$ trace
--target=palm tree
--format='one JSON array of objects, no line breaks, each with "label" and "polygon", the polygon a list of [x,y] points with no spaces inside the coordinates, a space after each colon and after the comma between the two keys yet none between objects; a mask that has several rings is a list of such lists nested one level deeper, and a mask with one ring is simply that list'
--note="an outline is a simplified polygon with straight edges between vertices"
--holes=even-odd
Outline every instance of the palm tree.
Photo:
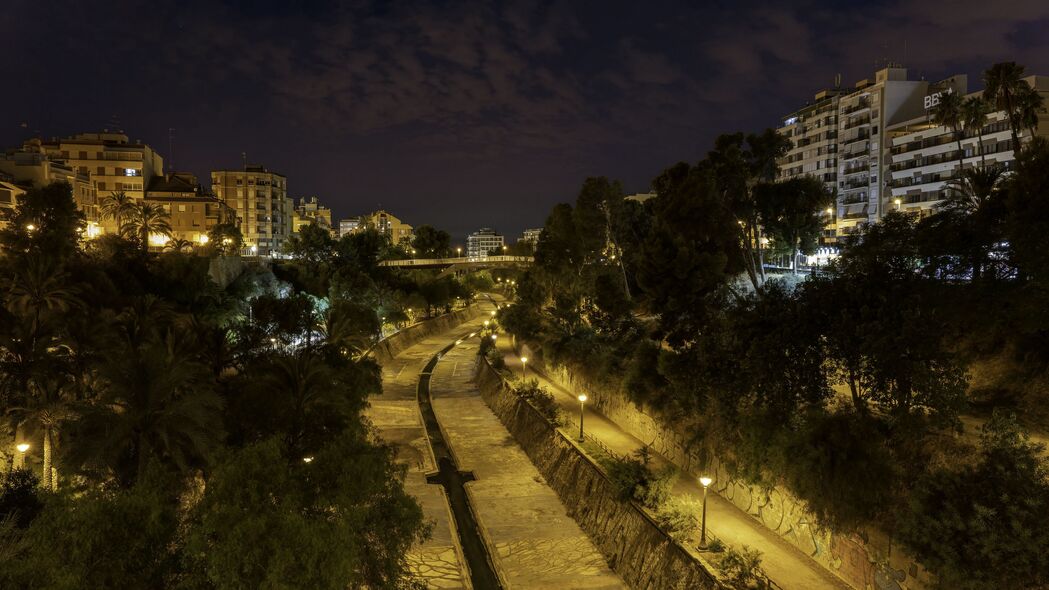
[{"label": "palm tree", "polygon": [[987,118],[991,111],[991,107],[987,100],[981,97],[970,97],[965,100],[962,106],[962,118],[965,129],[975,130],[978,140],[978,151],[981,158],[981,167],[985,166],[985,156],[982,142],[983,128],[986,123]]},{"label": "palm tree", "polygon": [[121,227],[121,232],[137,236],[143,251],[148,251],[149,235],[159,235],[170,238],[172,231],[168,215],[162,206],[144,202],[134,206],[127,222]]},{"label": "palm tree", "polygon": [[8,291],[6,299],[6,306],[9,311],[19,316],[31,318],[34,331],[38,328],[43,316],[47,314],[64,312],[80,304],[74,289],[68,286],[68,275],[55,267],[42,257],[34,256],[18,270]]},{"label": "palm tree", "polygon": [[958,177],[964,169],[964,154],[961,143],[962,139],[962,126],[964,122],[963,105],[963,98],[956,92],[946,92],[941,95],[938,103],[932,109],[933,122],[937,125],[947,128],[953,131],[957,143],[959,167]]},{"label": "palm tree", "polygon": [[984,210],[988,204],[999,192],[1004,184],[1005,172],[1001,167],[975,169],[971,168],[964,171],[962,175],[947,184],[947,195],[945,199],[940,205],[941,209],[972,215]]},{"label": "palm tree", "polygon": [[181,238],[177,238],[169,241],[165,244],[164,249],[175,252],[185,252],[189,250],[193,247],[193,243],[191,241]]},{"label": "palm tree", "polygon": [[1043,107],[1044,99],[1043,95],[1029,85],[1023,84],[1018,90],[1016,96],[1017,119],[1018,125],[1021,129],[1027,129],[1033,138],[1036,134],[1037,129],[1039,122],[1039,116],[1047,110]]},{"label": "palm tree", "polygon": [[984,79],[985,88],[984,93],[985,99],[993,102],[998,110],[1005,111],[1010,124],[1012,135],[1013,149],[1018,151],[1020,146],[1019,139],[1019,132],[1020,126],[1017,116],[1017,109],[1016,96],[1021,87],[1026,85],[1022,79],[1024,75],[1024,67],[1012,62],[1003,62],[994,65],[984,73]]},{"label": "palm tree", "polygon": [[169,330],[163,338],[152,338],[140,345],[133,344],[136,337],[129,335],[124,344],[100,366],[100,375],[104,383],[98,402],[85,412],[78,424],[78,445],[71,447],[68,456],[71,463],[92,471],[113,474],[124,486],[129,486],[143,476],[149,463],[155,461],[172,466],[182,473],[205,464],[222,437],[221,400],[211,387],[213,381],[206,366],[197,360],[191,348],[191,340]]},{"label": "palm tree", "polygon": [[119,232],[122,231],[124,218],[131,214],[135,206],[134,200],[124,192],[120,191],[110,193],[110,195],[102,199],[99,208],[99,212],[103,219],[114,219]]},{"label": "palm tree", "polygon": [[54,458],[60,426],[74,416],[71,407],[72,400],[69,389],[70,382],[60,377],[51,376],[32,380],[28,407],[13,408],[12,412],[19,427],[28,427],[28,431],[39,430],[42,434],[43,464],[41,478],[41,486],[47,490],[53,490],[57,488],[58,481]]}]

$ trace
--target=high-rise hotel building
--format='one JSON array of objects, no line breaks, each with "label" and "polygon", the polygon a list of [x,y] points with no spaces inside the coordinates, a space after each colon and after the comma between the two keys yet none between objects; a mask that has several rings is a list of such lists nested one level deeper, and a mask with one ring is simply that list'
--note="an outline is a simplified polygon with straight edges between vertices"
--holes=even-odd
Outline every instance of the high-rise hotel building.
[{"label": "high-rise hotel building", "polygon": [[211,172],[212,190],[216,196],[232,208],[240,220],[245,249],[257,248],[253,253],[265,256],[280,253],[291,233],[293,202],[287,195],[287,179],[282,175],[268,170],[262,166],[246,166],[241,170],[221,170]]},{"label": "high-rise hotel building", "polygon": [[[906,69],[895,65],[877,71],[874,78],[861,80],[851,89],[836,88],[819,93],[813,102],[785,117],[778,131],[791,140],[792,147],[779,163],[779,178],[786,179],[810,174],[825,182],[835,195],[835,205],[828,216],[822,241],[830,246],[843,237],[861,230],[863,225],[876,222],[891,210],[898,209],[924,215],[931,213],[944,197],[947,182],[959,175],[956,139],[953,130],[933,124],[933,109],[944,93],[967,94],[967,75],[957,75],[935,82],[908,79]],[[993,112],[983,129],[984,158],[1008,167],[1014,158],[1008,124],[1004,112]],[[966,168],[981,161],[977,147],[979,134],[973,129],[966,132],[962,142]],[[1049,79],[1037,75],[1024,80],[1049,96]],[[1049,134],[1049,123],[1043,114],[1035,133]],[[1029,141],[1031,134],[1025,130],[1020,141]]]}]

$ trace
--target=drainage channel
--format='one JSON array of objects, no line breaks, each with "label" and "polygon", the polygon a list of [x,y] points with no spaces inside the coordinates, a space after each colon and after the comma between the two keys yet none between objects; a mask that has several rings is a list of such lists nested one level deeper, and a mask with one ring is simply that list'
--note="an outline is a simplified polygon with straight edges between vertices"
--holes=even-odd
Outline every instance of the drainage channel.
[{"label": "drainage channel", "polygon": [[486,545],[480,534],[478,526],[463,484],[475,479],[472,472],[459,471],[442,432],[432,407],[430,393],[430,380],[437,363],[443,355],[460,343],[461,339],[435,354],[420,373],[417,391],[417,399],[432,449],[438,464],[438,471],[427,476],[427,483],[440,484],[445,488],[458,534],[461,547],[469,568],[472,585],[475,590],[499,590],[501,586]]}]

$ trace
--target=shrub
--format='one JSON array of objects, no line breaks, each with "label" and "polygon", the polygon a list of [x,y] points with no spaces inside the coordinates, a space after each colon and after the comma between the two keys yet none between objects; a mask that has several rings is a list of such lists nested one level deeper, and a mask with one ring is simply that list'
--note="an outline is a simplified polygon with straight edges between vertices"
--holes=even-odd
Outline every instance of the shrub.
[{"label": "shrub", "polygon": [[492,347],[485,353],[488,361],[494,369],[501,371],[505,369],[506,367],[505,361],[503,356],[496,347]]},{"label": "shrub", "polygon": [[42,504],[37,494],[37,487],[40,481],[31,470],[23,467],[14,469],[4,475],[0,484],[0,522],[10,517],[18,528],[26,528],[40,511]]},{"label": "shrub", "polygon": [[769,588],[766,580],[760,569],[761,553],[746,546],[741,546],[739,550],[728,548],[718,562],[718,566],[730,588],[741,590]]},{"label": "shrub", "polygon": [[691,498],[682,498],[668,502],[657,511],[655,518],[660,527],[678,541],[685,542],[698,530],[700,524],[697,514],[697,502]]},{"label": "shrub", "polygon": [[551,393],[539,385],[537,380],[533,379],[522,383],[517,384],[513,390],[514,394],[530,404],[538,410],[542,415],[555,424],[559,426],[563,426],[567,424],[567,419]]},{"label": "shrub", "polygon": [[625,501],[634,500],[651,509],[658,510],[667,500],[670,494],[670,490],[677,477],[677,472],[671,465],[655,473],[650,467],[651,452],[645,447],[635,452],[634,457],[606,460],[604,466],[617,490],[619,499]]}]

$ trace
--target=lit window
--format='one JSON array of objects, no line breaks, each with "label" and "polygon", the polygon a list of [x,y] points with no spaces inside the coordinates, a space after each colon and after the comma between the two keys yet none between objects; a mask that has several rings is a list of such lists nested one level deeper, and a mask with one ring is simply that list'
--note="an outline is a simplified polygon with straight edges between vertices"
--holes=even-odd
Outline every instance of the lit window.
[{"label": "lit window", "polygon": [[138,176],[138,173],[136,169],[132,168],[126,168],[125,171],[125,176]]}]

